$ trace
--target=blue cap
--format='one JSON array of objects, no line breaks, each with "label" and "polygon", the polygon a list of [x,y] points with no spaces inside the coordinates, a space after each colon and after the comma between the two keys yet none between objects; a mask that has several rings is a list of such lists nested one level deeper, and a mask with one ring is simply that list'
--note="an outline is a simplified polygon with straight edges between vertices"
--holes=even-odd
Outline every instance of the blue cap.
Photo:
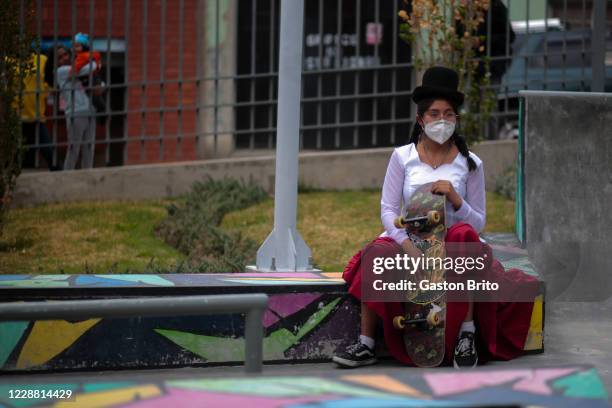
[{"label": "blue cap", "polygon": [[74,41],[75,43],[79,43],[85,46],[89,46],[89,37],[87,34],[79,32],[74,37]]}]

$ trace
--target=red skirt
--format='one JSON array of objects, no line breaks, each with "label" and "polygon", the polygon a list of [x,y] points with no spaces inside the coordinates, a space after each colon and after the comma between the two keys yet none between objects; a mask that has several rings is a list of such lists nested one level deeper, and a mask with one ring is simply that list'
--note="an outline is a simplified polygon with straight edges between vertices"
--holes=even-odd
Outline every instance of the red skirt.
[{"label": "red skirt", "polygon": [[[479,362],[490,360],[509,360],[522,354],[525,341],[529,330],[533,306],[533,302],[474,302],[473,313],[476,330],[476,340]],[[394,328],[392,322],[393,317],[402,314],[402,302],[364,302],[366,306],[375,312],[383,321],[385,343],[390,354],[398,360],[407,364],[413,364],[405,350],[401,331]],[[468,302],[447,302],[447,309],[445,335],[445,364],[451,364],[457,339],[461,325],[468,311]],[[536,279],[517,269],[505,271],[500,262],[494,259],[490,247],[486,244],[482,244],[482,250],[490,261],[486,264],[488,274],[503,274],[503,280],[520,284],[524,282],[533,283]],[[347,282],[350,294],[361,300],[361,259],[362,251],[358,251],[350,260],[343,273],[343,279]],[[468,223],[457,223],[448,229],[445,242],[480,242],[478,234]],[[398,245],[390,237],[376,238],[372,243]]]}]

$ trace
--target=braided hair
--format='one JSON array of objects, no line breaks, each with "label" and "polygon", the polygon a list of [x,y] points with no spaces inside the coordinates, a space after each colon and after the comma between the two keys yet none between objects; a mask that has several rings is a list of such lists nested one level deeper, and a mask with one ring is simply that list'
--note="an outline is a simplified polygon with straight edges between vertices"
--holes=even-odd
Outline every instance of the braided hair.
[{"label": "braided hair", "polygon": [[[469,155],[469,150],[464,137],[462,136],[455,130],[450,139],[456,146],[461,154],[467,159],[469,172],[475,170],[477,166],[473,159]],[[417,114],[422,117],[434,102],[434,101],[441,98],[430,98],[421,100],[417,104]],[[409,142],[409,144],[413,142],[415,146],[418,144],[420,137],[425,132],[417,120],[415,122]],[[459,107],[448,99],[447,101],[452,107],[455,112],[459,111]]]}]

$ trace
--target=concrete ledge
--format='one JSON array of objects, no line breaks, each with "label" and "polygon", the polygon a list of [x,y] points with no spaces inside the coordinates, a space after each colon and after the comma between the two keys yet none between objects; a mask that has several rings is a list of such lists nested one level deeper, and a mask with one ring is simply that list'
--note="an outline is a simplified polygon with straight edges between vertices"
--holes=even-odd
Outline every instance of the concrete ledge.
[{"label": "concrete ledge", "polygon": [[[18,180],[13,203],[17,207],[49,203],[94,200],[126,200],[155,199],[176,196],[187,192],[193,183],[209,177],[216,179],[229,177],[257,183],[270,193],[274,190],[275,156],[231,158],[200,161],[114,167],[50,173],[46,172],[24,173]],[[336,190],[348,190],[369,188],[381,189],[389,158],[393,148],[377,148],[343,151],[302,153],[299,157],[300,163],[300,182],[309,187]],[[477,144],[472,150],[484,161],[487,189],[492,190],[497,176],[516,162],[517,141],[490,141]]]},{"label": "concrete ledge", "polygon": [[[344,348],[359,336],[360,303],[348,294],[340,272],[318,273],[287,273],[83,275],[3,275],[0,281],[0,299],[4,302],[39,300],[52,300],[217,294],[266,293],[270,298],[262,323],[265,329],[263,361],[287,363],[329,361],[336,350]],[[224,315],[111,319],[90,319],[82,321],[41,321],[0,323],[0,372],[90,369],[157,368],[196,365],[229,365],[242,363],[244,348],[244,318],[236,314]],[[484,236],[492,247],[494,255],[506,269],[519,267],[527,274],[538,277],[526,256],[526,251],[517,247],[516,239],[510,234],[492,234]],[[523,347],[525,353],[543,352],[544,310],[544,283],[540,293],[534,300],[529,331]],[[379,341],[382,353],[384,342]]]},{"label": "concrete ledge", "polygon": [[[265,362],[283,362],[287,363],[329,361],[337,349],[343,349],[355,340],[359,333],[360,306],[358,301],[347,294],[344,283],[337,278],[322,275],[305,276],[289,279],[269,273],[257,278],[250,274],[222,275],[139,275],[127,276],[97,275],[13,276],[14,281],[0,281],[4,301],[14,300],[18,292],[20,301],[44,298],[62,300],[71,299],[132,297],[138,292],[158,296],[165,291],[167,296],[177,292],[183,295],[205,293],[213,289],[218,293],[266,292],[271,297],[262,321],[265,332],[263,358]],[[148,368],[212,365],[234,365],[243,362],[244,342],[244,318],[238,314],[220,314],[216,315],[171,317],[140,317],[113,319],[89,319],[81,321],[37,321],[0,323],[0,328],[6,338],[0,345],[0,372]],[[532,311],[532,326],[524,346],[525,353],[542,352],[543,314],[544,306],[539,296]],[[186,280],[192,279],[191,286],[154,286]],[[3,285],[22,285],[20,291]],[[282,291],[269,293],[272,287]],[[71,287],[62,285],[76,284]]]},{"label": "concrete ledge", "polygon": [[[0,283],[2,301],[18,301],[38,299],[56,300],[98,298],[106,299],[145,296],[161,296],[206,294],[269,293],[269,303],[262,320],[265,333],[263,359],[267,362],[296,362],[329,360],[337,348],[344,348],[358,336],[359,320],[359,307],[357,302],[346,293],[344,281],[336,274],[293,273],[257,274],[236,274],[107,275],[57,275],[35,276],[20,275],[6,276]],[[92,369],[154,368],[189,366],[241,364],[244,359],[244,318],[239,313],[173,317],[141,317],[110,319],[89,319],[81,321],[40,321],[0,323],[0,332],[6,337],[0,344],[0,371],[44,371]]]}]

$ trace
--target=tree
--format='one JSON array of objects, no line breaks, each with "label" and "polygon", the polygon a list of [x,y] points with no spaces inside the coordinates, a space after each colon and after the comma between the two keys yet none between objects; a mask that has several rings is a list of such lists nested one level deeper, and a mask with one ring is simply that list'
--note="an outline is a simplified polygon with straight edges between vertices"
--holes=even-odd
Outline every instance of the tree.
[{"label": "tree", "polygon": [[412,46],[414,67],[420,71],[435,65],[440,65],[455,69],[459,75],[459,88],[465,95],[465,104],[461,116],[462,131],[469,143],[481,139],[481,130],[490,118],[495,102],[495,95],[491,88],[490,57],[477,58],[478,53],[484,52],[486,36],[478,35],[479,28],[484,23],[490,4],[490,0],[410,0],[404,0],[406,9],[400,10],[398,14],[402,21],[400,25],[400,38]]},{"label": "tree", "polygon": [[15,0],[0,0],[0,236],[2,236],[7,212],[12,198],[12,193],[21,170],[22,144],[22,137],[19,111],[22,104],[22,93],[25,74],[30,69],[31,51],[33,36],[29,34],[34,11],[31,5],[31,0],[21,0],[17,6]]}]

